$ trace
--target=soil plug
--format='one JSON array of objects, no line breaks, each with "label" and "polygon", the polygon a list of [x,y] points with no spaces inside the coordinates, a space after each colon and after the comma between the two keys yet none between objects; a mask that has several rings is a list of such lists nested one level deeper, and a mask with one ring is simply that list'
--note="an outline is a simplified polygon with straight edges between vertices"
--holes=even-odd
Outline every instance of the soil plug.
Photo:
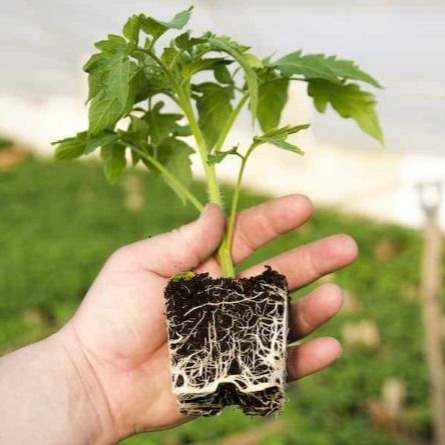
[{"label": "soil plug", "polygon": [[283,407],[286,376],[285,368],[288,326],[288,289],[285,277],[267,267],[263,274],[249,278],[211,278],[206,274],[198,274],[190,278],[171,279],[165,291],[173,390],[178,400],[181,414],[193,416],[201,415],[206,416],[218,414],[226,405],[239,405],[246,415],[268,415],[278,411]]}]

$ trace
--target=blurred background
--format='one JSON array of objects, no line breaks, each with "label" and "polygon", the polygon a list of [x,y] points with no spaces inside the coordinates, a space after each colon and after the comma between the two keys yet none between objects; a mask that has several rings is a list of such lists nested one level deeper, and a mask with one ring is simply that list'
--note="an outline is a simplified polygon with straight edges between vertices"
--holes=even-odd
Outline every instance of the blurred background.
[{"label": "blurred background", "polygon": [[[366,444],[445,444],[445,397],[443,367],[445,320],[442,314],[444,256],[440,248],[445,221],[445,196],[438,188],[445,179],[445,1],[436,0],[413,1],[291,0],[196,0],[191,28],[198,33],[210,29],[252,46],[256,55],[283,54],[302,47],[308,53],[322,52],[353,60],[377,78],[386,89],[376,92],[380,119],[385,135],[385,149],[361,133],[353,122],[342,120],[332,113],[317,115],[303,89],[294,88],[283,118],[284,123],[311,122],[313,127],[298,141],[307,153],[302,159],[278,150],[258,152],[248,168],[243,206],[249,206],[271,196],[296,192],[306,194],[317,204],[314,218],[301,229],[263,248],[240,268],[293,246],[340,231],[354,235],[361,249],[360,259],[353,267],[323,279],[336,282],[344,288],[346,300],[341,315],[323,328],[322,333],[339,337],[345,344],[344,356],[335,366],[292,387],[284,414],[274,419],[251,419],[229,409],[221,417],[199,420],[171,431],[132,438],[127,444],[323,445]],[[93,49],[93,43],[111,32],[118,34],[128,14],[141,12],[166,19],[190,5],[190,0],[147,1],[61,0],[0,0],[0,354],[52,333],[71,316],[107,256],[120,245],[176,227],[194,217],[194,211],[177,203],[167,188],[141,171],[128,171],[117,186],[108,186],[96,160],[59,164],[53,163],[50,142],[82,130],[88,125],[84,102],[88,85],[81,67]],[[229,195],[234,172],[230,163],[219,169]],[[241,124],[233,134],[233,142],[243,142],[248,136]],[[203,186],[197,180],[196,193],[204,198]],[[431,398],[430,382],[440,386]]]}]

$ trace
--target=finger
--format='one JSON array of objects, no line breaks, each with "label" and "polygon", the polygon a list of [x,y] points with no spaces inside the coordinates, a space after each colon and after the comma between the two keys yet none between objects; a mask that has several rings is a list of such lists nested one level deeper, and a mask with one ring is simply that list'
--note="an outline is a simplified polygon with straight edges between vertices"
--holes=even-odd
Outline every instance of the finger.
[{"label": "finger", "polygon": [[302,195],[295,194],[278,198],[247,209],[241,212],[237,217],[234,229],[234,235],[232,247],[232,255],[234,263],[239,263],[252,254],[255,250],[269,242],[280,235],[295,229],[304,224],[309,218],[312,212],[312,205],[309,199]]},{"label": "finger", "polygon": [[[232,257],[235,264],[239,263],[248,257],[258,248],[266,244],[278,236],[295,229],[304,224],[308,219],[312,212],[312,205],[309,199],[302,195],[295,194],[274,199],[242,211],[238,215],[235,223],[233,240],[232,245]],[[216,259],[211,258],[197,269],[197,272],[207,271],[213,276],[220,275],[220,268]]]},{"label": "finger", "polygon": [[290,382],[318,371],[326,367],[340,357],[342,350],[340,343],[335,339],[331,337],[324,337],[315,339],[301,345],[288,348],[287,367],[288,381]]},{"label": "finger", "polygon": [[309,334],[322,325],[338,313],[342,306],[343,300],[342,292],[340,287],[332,283],[326,283],[316,289],[307,296],[293,302],[290,307],[290,320],[289,341],[294,341],[303,337]]},{"label": "finger", "polygon": [[358,248],[356,243],[350,236],[343,234],[328,237],[291,250],[256,265],[244,271],[239,275],[242,277],[248,277],[261,273],[266,265],[270,265],[274,269],[286,276],[290,290],[294,290],[307,284],[327,274],[337,270],[353,262],[358,254]]},{"label": "finger", "polygon": [[170,232],[125,246],[117,251],[116,255],[112,256],[111,264],[123,265],[127,268],[135,267],[150,271],[168,278],[180,272],[191,270],[201,263],[214,253],[222,238],[225,224],[225,218],[221,208],[214,204],[208,204],[198,219]]}]

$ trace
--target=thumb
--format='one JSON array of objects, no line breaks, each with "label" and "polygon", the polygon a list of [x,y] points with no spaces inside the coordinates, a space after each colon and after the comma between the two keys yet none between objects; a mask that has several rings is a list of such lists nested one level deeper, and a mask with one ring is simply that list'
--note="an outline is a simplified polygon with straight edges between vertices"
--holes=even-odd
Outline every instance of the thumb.
[{"label": "thumb", "polygon": [[145,240],[131,244],[123,248],[129,261],[139,267],[169,278],[175,274],[193,269],[213,254],[217,248],[223,236],[225,224],[225,216],[220,207],[215,204],[208,204],[204,209],[198,219],[173,231]]}]

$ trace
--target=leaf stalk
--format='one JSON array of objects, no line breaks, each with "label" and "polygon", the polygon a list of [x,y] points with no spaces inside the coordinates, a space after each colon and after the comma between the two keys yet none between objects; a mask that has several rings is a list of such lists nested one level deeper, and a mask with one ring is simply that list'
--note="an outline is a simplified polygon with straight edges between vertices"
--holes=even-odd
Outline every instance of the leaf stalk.
[{"label": "leaf stalk", "polygon": [[258,142],[253,142],[249,148],[244,156],[240,155],[241,159],[240,167],[234,191],[232,198],[230,211],[227,228],[225,235],[221,244],[221,248],[226,250],[231,251],[233,242],[235,225],[239,201],[240,194],[242,183],[244,173],[248,158],[253,151],[258,145]]},{"label": "leaf stalk", "polygon": [[202,204],[189,190],[154,157],[149,155],[133,145],[125,141],[120,141],[119,143],[124,146],[129,148],[143,158],[152,165],[183,193],[190,203],[201,213],[204,208]]}]

